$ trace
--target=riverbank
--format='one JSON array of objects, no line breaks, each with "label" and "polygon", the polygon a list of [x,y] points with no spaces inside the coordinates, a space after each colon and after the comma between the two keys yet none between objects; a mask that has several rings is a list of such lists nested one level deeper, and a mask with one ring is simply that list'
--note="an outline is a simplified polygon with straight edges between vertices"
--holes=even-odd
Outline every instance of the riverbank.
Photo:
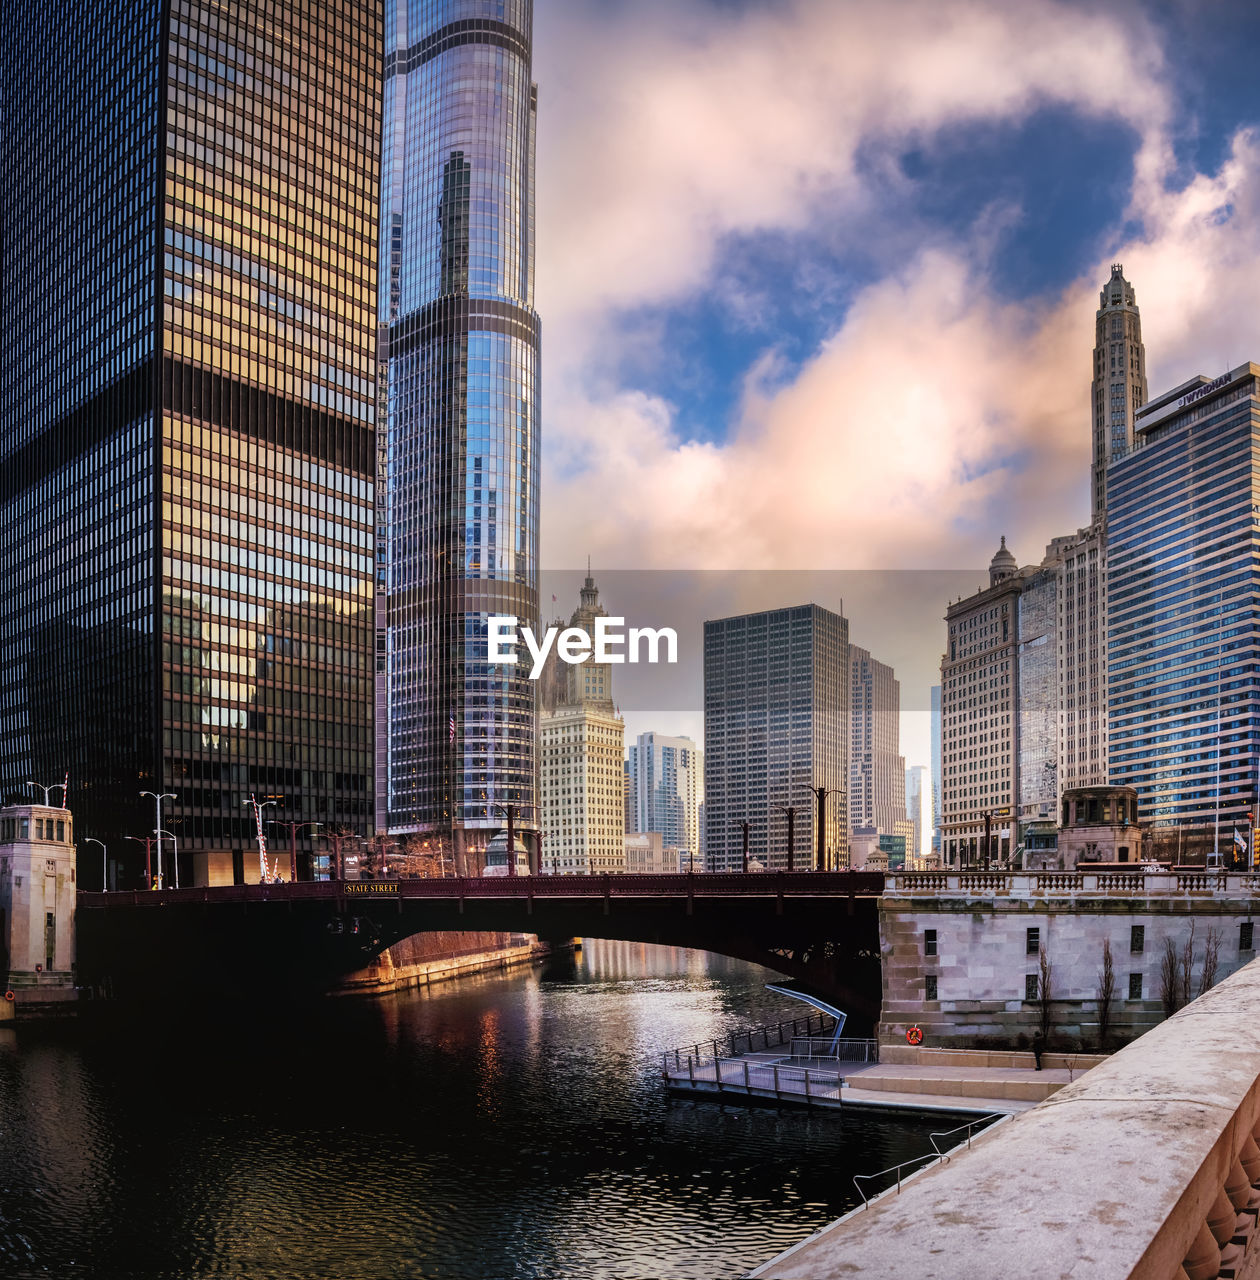
[{"label": "riverbank", "polygon": [[334,996],[381,995],[437,984],[473,974],[531,964],[545,959],[559,950],[572,950],[575,944],[555,944],[541,941],[534,935],[465,932],[419,935],[406,939],[385,951],[370,965],[348,976],[330,994]]}]

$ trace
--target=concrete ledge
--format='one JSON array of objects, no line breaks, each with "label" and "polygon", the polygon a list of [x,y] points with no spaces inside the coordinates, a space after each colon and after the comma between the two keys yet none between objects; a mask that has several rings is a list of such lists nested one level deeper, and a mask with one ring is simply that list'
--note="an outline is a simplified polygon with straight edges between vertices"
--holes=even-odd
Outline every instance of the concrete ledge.
[{"label": "concrete ledge", "polygon": [[[752,1273],[775,1280],[821,1280],[832,1277],[998,1280],[1175,1280],[1192,1248],[1203,1248],[1209,1210],[1219,1213],[1227,1180],[1235,1178],[1260,1122],[1260,970],[1254,961],[1186,1008],[1037,1106],[981,1137],[947,1164],[933,1166],[891,1195],[845,1218]],[[1239,1215],[1237,1245],[1207,1239],[1208,1249],[1239,1256],[1227,1273],[1244,1280],[1260,1268],[1254,1215]],[[1195,1275],[1218,1275],[1215,1261]]]},{"label": "concrete ledge", "polygon": [[[1021,1068],[1031,1070],[1035,1068],[1035,1057],[1030,1051],[942,1049],[904,1044],[880,1045],[880,1064],[929,1066],[963,1066]],[[1111,1055],[1084,1054],[1044,1053],[1043,1066],[1047,1068],[1062,1069],[1074,1068],[1082,1073],[1107,1061]]]},{"label": "concrete ledge", "polygon": [[852,1086],[868,1091],[884,1091],[911,1094],[940,1095],[985,1098],[995,1097],[1040,1102],[1068,1084],[1066,1080],[1043,1079],[1030,1070],[1029,1079],[959,1078],[934,1078],[919,1076],[878,1075],[863,1073],[852,1077]]}]

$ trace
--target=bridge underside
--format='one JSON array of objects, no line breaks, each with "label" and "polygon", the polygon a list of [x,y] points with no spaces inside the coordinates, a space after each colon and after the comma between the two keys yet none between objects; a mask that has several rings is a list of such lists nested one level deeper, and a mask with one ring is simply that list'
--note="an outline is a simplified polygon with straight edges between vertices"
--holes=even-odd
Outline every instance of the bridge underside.
[{"label": "bridge underside", "polygon": [[401,939],[421,932],[472,931],[534,933],[544,939],[601,938],[695,948],[754,962],[796,979],[864,1022],[878,1019],[880,994],[877,907],[875,898],[658,899],[644,898],[431,899],[427,898],[293,900],[282,895],[258,902],[155,902],[149,895],[136,895],[134,904],[78,911],[79,979],[82,985],[122,998],[168,997],[181,993],[219,996],[315,994],[327,990]]}]

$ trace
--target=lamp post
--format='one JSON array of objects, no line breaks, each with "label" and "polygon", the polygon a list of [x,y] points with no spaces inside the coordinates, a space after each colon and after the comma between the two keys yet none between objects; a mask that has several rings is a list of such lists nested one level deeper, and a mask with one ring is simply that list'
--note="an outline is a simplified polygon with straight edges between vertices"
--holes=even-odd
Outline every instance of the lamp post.
[{"label": "lamp post", "polygon": [[[175,793],[154,793],[147,791],[140,791],[140,795],[154,798],[156,815],[155,832],[160,832],[163,826],[162,819],[162,800],[178,798]],[[156,856],[158,888],[164,888],[162,862],[162,851],[160,833],[156,839]]]},{"label": "lamp post", "polygon": [[750,822],[747,820],[737,820],[733,825],[738,826],[741,830],[742,854],[742,873],[748,873],[749,842]]},{"label": "lamp post", "polygon": [[817,820],[815,870],[827,870],[825,851],[825,830],[826,796],[834,794],[838,795],[843,793],[839,789],[829,788],[823,785],[808,788],[817,800]]},{"label": "lamp post", "polygon": [[336,832],[321,832],[324,839],[332,844],[332,864],[330,868],[330,878],[334,880],[344,880],[344,866],[342,854],[342,845],[344,841],[350,839],[355,840],[360,839],[355,833],[344,831]]},{"label": "lamp post", "polygon": [[787,870],[791,873],[794,869],[794,838],[795,818],[797,810],[796,806],[788,804],[775,806],[787,815],[787,832],[788,836],[787,855]]},{"label": "lamp post", "polygon": [[171,839],[173,847],[174,875],[174,888],[180,888],[179,879],[178,852],[178,846],[174,833],[169,830],[160,830],[154,833],[157,837],[167,836]]},{"label": "lamp post", "polygon": [[102,892],[108,892],[108,885],[107,881],[108,877],[108,854],[107,847],[104,842],[94,838],[85,838],[84,843],[94,843],[99,845],[102,849]]},{"label": "lamp post", "polygon": [[242,803],[253,808],[255,813],[257,840],[260,862],[260,883],[265,883],[267,879],[267,871],[266,844],[261,817],[261,809],[269,805],[274,806],[277,802],[273,800],[257,801],[252,793],[250,798]]},{"label": "lamp post", "polygon": [[46,807],[52,807],[49,797],[51,790],[58,789],[63,789],[63,808],[66,791],[66,783],[60,783],[47,785],[29,780],[27,780],[24,785],[44,791],[44,802]]},{"label": "lamp post", "polygon": [[147,889],[152,886],[152,871],[150,857],[151,848],[154,842],[151,838],[147,837],[124,836],[123,838],[135,841],[144,844],[145,848],[146,865],[145,888]]},{"label": "lamp post", "polygon": [[507,829],[507,874],[514,877],[517,873],[515,854],[515,831],[516,805],[512,803],[496,803],[491,803],[490,808],[502,811],[506,815]]},{"label": "lamp post", "polygon": [[319,828],[322,824],[318,822],[308,822],[302,823],[278,820],[269,820],[269,824],[288,828],[290,833],[291,872],[293,880],[296,884],[298,877],[298,871],[296,841],[296,831],[305,827]]}]

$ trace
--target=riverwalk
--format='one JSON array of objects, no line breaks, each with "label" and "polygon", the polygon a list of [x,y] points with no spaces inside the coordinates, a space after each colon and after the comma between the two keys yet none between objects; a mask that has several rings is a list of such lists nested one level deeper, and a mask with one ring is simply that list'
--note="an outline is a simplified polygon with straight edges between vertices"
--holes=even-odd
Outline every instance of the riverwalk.
[{"label": "riverwalk", "polygon": [[[1032,1053],[879,1046],[875,1040],[831,1039],[825,1035],[796,1035],[789,1032],[779,1042],[726,1054],[716,1042],[662,1055],[662,1074],[668,1088],[683,1095],[769,1101],[829,1109],[866,1108],[927,1113],[1014,1114],[1032,1108],[1101,1060],[1093,1055],[1043,1054],[1043,1070],[1037,1071]],[[775,1041],[775,1027],[743,1034],[742,1040],[754,1046],[758,1039]]]}]

